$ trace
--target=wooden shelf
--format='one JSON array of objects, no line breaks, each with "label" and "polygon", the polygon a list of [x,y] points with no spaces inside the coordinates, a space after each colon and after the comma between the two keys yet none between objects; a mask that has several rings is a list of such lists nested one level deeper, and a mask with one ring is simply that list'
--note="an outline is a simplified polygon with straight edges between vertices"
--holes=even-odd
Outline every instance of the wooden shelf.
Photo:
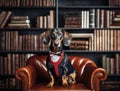
[{"label": "wooden shelf", "polygon": [[10,6],[7,6],[3,7],[5,6],[0,6],[0,9],[55,9],[57,7],[51,7],[53,6],[49,7],[42,6],[38,7],[32,6],[33,7],[29,7],[25,6],[27,7],[23,6],[21,6],[17,7],[19,6],[14,7]]},{"label": "wooden shelf", "polygon": [[120,6],[64,6],[60,5],[62,6],[58,6],[59,9],[120,9]]},{"label": "wooden shelf", "polygon": [[[70,52],[75,53],[120,53],[120,51],[96,51],[82,50],[64,50],[64,52],[68,53],[72,53]],[[48,54],[50,52],[46,51],[0,51],[0,54],[5,53],[3,54],[10,53],[15,54],[16,53],[21,54],[21,53],[25,54],[29,53],[38,54],[38,53],[43,54]]]},{"label": "wooden shelf", "polygon": [[7,78],[14,78],[16,76],[13,74],[5,74],[1,75],[0,73],[0,78],[4,79]]}]

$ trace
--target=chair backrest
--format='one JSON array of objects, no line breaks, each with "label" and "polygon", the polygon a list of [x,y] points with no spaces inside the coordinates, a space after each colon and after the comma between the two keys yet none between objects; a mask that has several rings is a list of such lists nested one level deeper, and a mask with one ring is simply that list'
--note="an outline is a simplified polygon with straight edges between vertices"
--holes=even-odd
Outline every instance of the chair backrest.
[{"label": "chair backrest", "polygon": [[[41,55],[35,55],[31,57],[27,60],[27,66],[29,64],[35,66],[37,71],[37,75],[40,77],[38,77],[40,81],[49,81],[49,76],[47,72],[46,64],[46,60],[47,56]],[[68,56],[71,62],[71,63],[76,70],[77,72],[78,77],[77,75],[77,80],[83,80],[79,78],[82,78],[83,73],[85,68],[87,67],[85,66],[92,65],[93,65],[97,67],[95,63],[91,60],[87,58],[79,56]]]}]

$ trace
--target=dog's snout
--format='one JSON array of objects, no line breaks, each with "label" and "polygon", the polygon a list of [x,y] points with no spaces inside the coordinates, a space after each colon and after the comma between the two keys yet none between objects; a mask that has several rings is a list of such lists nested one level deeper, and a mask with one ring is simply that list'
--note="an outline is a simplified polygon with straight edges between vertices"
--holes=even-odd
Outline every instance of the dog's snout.
[{"label": "dog's snout", "polygon": [[58,40],[57,39],[54,43],[55,46],[58,46],[59,42],[58,44]]},{"label": "dog's snout", "polygon": [[58,44],[54,43],[55,46],[58,46]]}]

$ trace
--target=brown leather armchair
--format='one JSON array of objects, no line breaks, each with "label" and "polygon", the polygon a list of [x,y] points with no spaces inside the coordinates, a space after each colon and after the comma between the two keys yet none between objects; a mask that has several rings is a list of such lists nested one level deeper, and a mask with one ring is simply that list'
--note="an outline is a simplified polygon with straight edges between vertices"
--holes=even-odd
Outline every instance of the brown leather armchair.
[{"label": "brown leather armchair", "polygon": [[98,68],[95,63],[91,60],[90,59],[78,56],[69,56],[70,59],[72,64],[77,71],[77,79],[76,77],[77,82],[76,84],[67,86],[68,87],[64,87],[61,85],[53,85],[55,86],[51,88],[47,88],[46,85],[49,81],[49,78],[45,64],[46,62],[46,56],[39,56],[35,55],[31,57],[27,60],[27,65],[24,67],[20,68],[16,70],[16,74],[15,75],[17,79],[22,81],[23,89],[23,91],[46,91],[50,90],[55,91],[59,90],[66,91],[70,90],[77,91],[99,91],[100,89],[100,81],[102,81],[106,79],[107,77],[107,72],[102,68]]}]

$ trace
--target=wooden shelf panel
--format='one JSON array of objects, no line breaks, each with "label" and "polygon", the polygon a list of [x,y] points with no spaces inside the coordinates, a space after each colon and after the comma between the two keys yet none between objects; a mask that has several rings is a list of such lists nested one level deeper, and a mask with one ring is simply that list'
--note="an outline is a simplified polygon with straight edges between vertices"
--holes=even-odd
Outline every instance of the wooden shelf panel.
[{"label": "wooden shelf panel", "polygon": [[16,76],[13,74],[2,74],[4,75],[0,75],[0,78],[4,79],[7,78],[14,78]]},{"label": "wooden shelf panel", "polygon": [[43,7],[45,6],[41,7],[35,7],[33,6],[34,7],[29,7],[25,6],[27,7],[22,6],[16,7],[18,6],[14,7],[10,6],[3,7],[5,6],[0,6],[0,9],[55,9],[57,7],[52,6],[54,7],[50,6],[52,7]]},{"label": "wooden shelf panel", "polygon": [[57,7],[60,9],[120,9],[120,6],[115,7],[117,6],[61,6],[63,5]]},{"label": "wooden shelf panel", "polygon": [[[120,53],[120,51],[95,51],[81,50],[63,50],[67,53]],[[50,52],[46,51],[0,51],[1,55],[3,52],[4,54],[9,53],[15,54],[16,53],[21,54],[21,53],[25,54],[29,53],[38,54],[38,53],[43,54],[48,54]]]}]

